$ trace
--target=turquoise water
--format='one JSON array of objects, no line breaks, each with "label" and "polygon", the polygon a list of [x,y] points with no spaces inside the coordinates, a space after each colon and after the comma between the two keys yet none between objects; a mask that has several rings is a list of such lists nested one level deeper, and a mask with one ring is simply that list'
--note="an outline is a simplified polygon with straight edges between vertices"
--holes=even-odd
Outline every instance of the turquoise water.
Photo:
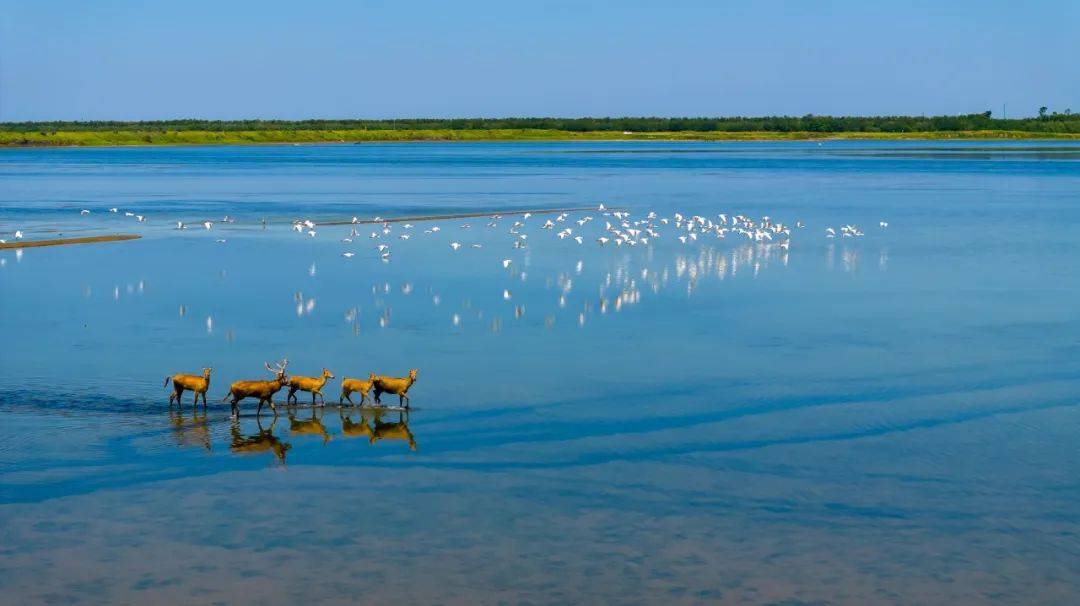
[{"label": "turquoise water", "polygon": [[[0,150],[0,239],[133,232],[136,242],[0,251],[0,571],[0,590],[17,602],[424,602],[1067,603],[1080,579],[1080,417],[1079,149],[1075,144],[1038,142],[620,143],[612,142]],[[235,422],[221,399],[233,380],[270,378],[262,364],[285,357],[295,375],[331,370],[326,408],[255,413],[250,399]],[[678,242],[674,214],[767,216],[791,226],[790,248],[735,236]],[[418,368],[409,414],[336,407],[342,376],[403,375]],[[213,366],[208,410],[170,407],[163,377]],[[595,210],[602,203],[642,221],[653,211],[659,238],[633,246],[596,243],[613,217]],[[332,221],[453,213],[502,214],[490,217],[371,225],[326,225]],[[542,208],[578,208],[550,231],[540,227],[555,215],[508,213]],[[826,238],[825,228],[858,225],[862,237]],[[291,220],[314,221],[316,237],[293,231]],[[584,242],[554,236],[567,226]],[[390,245],[390,260],[381,261],[376,244]]]}]

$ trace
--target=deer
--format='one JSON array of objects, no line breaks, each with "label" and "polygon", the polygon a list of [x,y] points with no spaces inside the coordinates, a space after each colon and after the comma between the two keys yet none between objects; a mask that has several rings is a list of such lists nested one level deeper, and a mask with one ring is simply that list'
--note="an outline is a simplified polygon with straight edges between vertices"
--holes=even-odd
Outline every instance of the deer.
[{"label": "deer", "polygon": [[360,405],[363,406],[367,400],[370,391],[376,378],[375,372],[371,372],[367,381],[358,379],[343,377],[341,395],[339,398],[339,404],[343,404],[343,401],[347,399],[352,405],[355,405],[350,396],[354,392],[359,392],[361,395],[361,401]]},{"label": "deer", "polygon": [[284,465],[287,450],[291,449],[291,444],[283,442],[272,433],[278,417],[275,417],[269,429],[263,429],[257,416],[256,421],[259,430],[257,434],[246,436],[241,433],[238,419],[234,419],[231,426],[232,442],[230,446],[231,451],[237,453],[255,453],[271,451]]},{"label": "deer", "polygon": [[316,395],[322,398],[323,405],[326,401],[321,391],[322,387],[326,384],[327,380],[335,377],[328,369],[324,368],[321,375],[317,378],[313,377],[294,376],[289,379],[289,392],[287,398],[287,403],[291,401],[299,402],[295,395],[297,391],[306,391],[311,393],[312,397],[312,404],[314,407]]},{"label": "deer", "polygon": [[342,436],[347,437],[360,437],[365,436],[369,438],[373,437],[373,431],[368,422],[368,417],[362,412],[359,422],[355,422],[344,412],[344,408],[339,408],[339,414],[341,421]]},{"label": "deer", "polygon": [[394,394],[399,396],[399,405],[408,408],[409,400],[407,392],[416,381],[418,369],[410,370],[407,378],[397,378],[382,376],[378,376],[373,379],[373,386],[375,391],[374,400],[376,404],[381,404],[381,396],[383,392]]},{"label": "deer", "polygon": [[275,375],[275,379],[268,381],[253,380],[249,381],[236,381],[230,386],[230,390],[223,400],[228,400],[231,395],[232,414],[234,418],[239,416],[239,401],[249,397],[254,397],[259,399],[257,415],[261,413],[261,409],[264,403],[268,403],[276,416],[277,412],[272,397],[288,383],[288,379],[286,375],[287,357],[273,367],[268,363],[264,363],[267,370]]},{"label": "deer", "polygon": [[395,423],[383,423],[380,419],[380,415],[376,413],[373,430],[369,440],[369,444],[375,444],[378,440],[387,439],[393,439],[406,440],[411,451],[416,451],[417,447],[414,437],[408,427],[408,420],[407,413],[399,413],[399,421]]},{"label": "deer", "polygon": [[163,387],[167,387],[170,381],[173,383],[174,393],[170,394],[169,403],[171,408],[174,398],[178,405],[182,406],[181,397],[185,390],[193,391],[195,395],[194,405],[198,404],[200,393],[202,396],[204,407],[206,407],[206,393],[209,386],[212,367],[203,368],[202,376],[183,374],[176,374],[170,377],[166,377],[164,383]]},{"label": "deer", "polygon": [[290,425],[290,434],[318,435],[322,437],[324,445],[330,441],[330,436],[321,420],[316,417],[315,410],[312,408],[312,417],[308,420],[297,420],[291,411],[288,414]]}]

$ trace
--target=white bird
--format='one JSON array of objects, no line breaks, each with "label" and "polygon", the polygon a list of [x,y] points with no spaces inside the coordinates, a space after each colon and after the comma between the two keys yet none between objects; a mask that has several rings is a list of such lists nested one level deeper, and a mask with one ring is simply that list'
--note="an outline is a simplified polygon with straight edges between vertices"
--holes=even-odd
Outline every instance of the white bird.
[{"label": "white bird", "polygon": [[213,226],[213,222],[209,220],[203,221],[203,225],[206,230],[210,230]]},{"label": "white bird", "polygon": [[482,244],[475,243],[470,245],[472,248],[476,248],[477,249],[482,248]]},{"label": "white bird", "polygon": [[17,239],[21,239],[25,236],[21,230],[17,230],[14,234],[14,238]]},{"label": "white bird", "polygon": [[506,259],[502,260],[502,265],[505,269],[509,267],[511,263],[511,259]]},{"label": "white bird", "polygon": [[412,229],[414,225],[407,223],[406,222],[403,226],[404,229]]},{"label": "white bird", "polygon": [[681,243],[685,244],[687,241],[687,237],[684,235],[682,235],[677,238],[679,239]]},{"label": "white bird", "polygon": [[580,236],[575,236],[574,239],[579,245],[582,244],[583,240],[582,236],[578,235]]},{"label": "white bird", "polygon": [[304,220],[303,222],[304,226],[310,229],[314,229],[315,225],[311,220]]},{"label": "white bird", "polygon": [[880,221],[879,224],[880,228],[883,228],[881,229],[887,228],[889,224],[885,221]]},{"label": "white bird", "polygon": [[389,245],[385,244],[380,244],[376,247],[380,252],[384,252],[389,249]]},{"label": "white bird", "polygon": [[129,211],[125,211],[124,215],[128,217],[130,217],[134,216],[134,213]]},{"label": "white bird", "polygon": [[555,226],[553,221],[549,219],[543,224],[542,229],[551,229]]},{"label": "white bird", "polygon": [[606,237],[600,236],[602,237],[597,238],[597,242],[599,242],[601,246],[605,245],[606,243],[610,241],[610,239]]},{"label": "white bird", "polygon": [[412,236],[409,234],[402,234],[398,237],[402,240],[407,240]]},{"label": "white bird", "polygon": [[606,210],[605,206],[602,202],[598,207],[598,211],[602,211]]},{"label": "white bird", "polygon": [[108,209],[110,213],[116,213],[118,212],[118,208],[112,208]]},{"label": "white bird", "polygon": [[351,223],[355,224],[359,222],[359,221],[358,217],[354,216],[351,219]]},{"label": "white bird", "polygon": [[532,213],[527,212],[523,214],[523,219],[527,219],[531,217],[532,215]]},{"label": "white bird", "polygon": [[309,237],[315,237],[316,235],[316,231],[314,230],[309,230],[307,233]]},{"label": "white bird", "polygon": [[440,231],[442,229],[438,226],[433,226],[431,229],[431,231],[436,233]]},{"label": "white bird", "polygon": [[135,216],[138,222],[145,222],[146,219],[145,216],[141,215],[137,215]]},{"label": "white bird", "polygon": [[341,242],[346,243],[352,243],[354,239],[346,237],[341,240]]},{"label": "white bird", "polygon": [[293,227],[293,229],[299,233],[302,233],[303,229],[303,225],[300,223],[294,223],[292,227]]},{"label": "white bird", "polygon": [[90,214],[90,210],[84,209],[80,211],[80,214],[84,216]]},{"label": "white bird", "polygon": [[504,289],[503,295],[503,299],[505,300],[509,300],[512,298],[511,295],[510,291],[508,289]]},{"label": "white bird", "polygon": [[456,242],[451,242],[450,245],[451,248],[456,251],[456,250],[460,249],[461,245],[460,243]]},{"label": "white bird", "polygon": [[185,229],[187,229],[187,226],[181,221],[177,221],[176,229],[180,230]]},{"label": "white bird", "polygon": [[342,253],[342,256],[346,258],[351,258],[353,257],[355,253],[351,252],[346,252]]},{"label": "white bird", "polygon": [[217,239],[216,242],[219,243],[226,243],[226,239]]}]

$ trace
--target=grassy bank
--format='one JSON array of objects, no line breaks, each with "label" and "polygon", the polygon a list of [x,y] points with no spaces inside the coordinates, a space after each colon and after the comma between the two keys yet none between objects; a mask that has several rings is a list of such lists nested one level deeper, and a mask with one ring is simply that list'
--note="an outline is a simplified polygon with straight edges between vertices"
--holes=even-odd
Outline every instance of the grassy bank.
[{"label": "grassy bank", "polygon": [[590,141],[613,140],[677,140],[700,141],[753,140],[868,139],[872,140],[909,139],[1080,139],[1080,133],[1058,133],[1000,130],[913,132],[851,132],[691,131],[642,132],[590,131],[583,132],[548,129],[401,129],[287,130],[262,129],[237,131],[183,130],[170,131],[144,130],[0,131],[0,146],[99,146],[178,145],[267,144],[346,142],[443,141],[498,141],[575,140]]}]

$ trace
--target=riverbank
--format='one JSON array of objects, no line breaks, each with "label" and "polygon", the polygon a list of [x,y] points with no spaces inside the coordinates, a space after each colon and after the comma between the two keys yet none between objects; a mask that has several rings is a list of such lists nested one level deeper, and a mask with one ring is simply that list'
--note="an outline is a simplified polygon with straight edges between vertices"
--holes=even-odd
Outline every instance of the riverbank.
[{"label": "riverbank", "polygon": [[141,235],[133,234],[117,234],[115,235],[93,236],[69,238],[58,238],[43,240],[20,240],[16,242],[8,242],[0,243],[0,250],[5,249],[18,249],[53,246],[96,243],[113,242],[132,240],[141,238]]},{"label": "riverbank", "polygon": [[243,131],[217,131],[187,130],[169,131],[145,130],[0,132],[0,147],[57,147],[100,146],[280,144],[446,141],[603,141],[626,140],[693,141],[771,141],[794,140],[924,140],[1051,139],[1080,140],[1080,133],[1043,133],[1003,130],[910,132],[857,132],[683,131],[654,132],[572,131],[541,129],[517,129],[315,130],[283,130],[264,129]]}]

